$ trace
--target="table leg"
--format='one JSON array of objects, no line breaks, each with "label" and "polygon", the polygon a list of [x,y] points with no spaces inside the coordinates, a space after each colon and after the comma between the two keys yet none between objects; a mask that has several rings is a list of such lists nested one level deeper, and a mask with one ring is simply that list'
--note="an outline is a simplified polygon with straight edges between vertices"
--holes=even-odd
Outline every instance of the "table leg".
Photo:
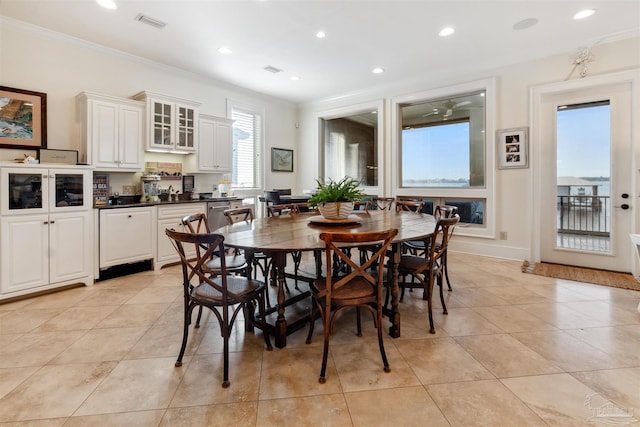
[{"label": "table leg", "polygon": [[286,252],[277,251],[272,254],[272,262],[274,267],[274,271],[277,278],[277,304],[278,302],[277,313],[278,313],[274,331],[276,347],[281,348],[286,347],[287,333],[287,322],[284,314],[285,312],[285,295],[284,291],[285,285],[285,276]]},{"label": "table leg", "polygon": [[389,259],[388,274],[390,275],[389,279],[391,296],[391,308],[389,314],[389,318],[391,322],[391,325],[389,329],[389,334],[395,338],[400,337],[400,315],[398,305],[399,292],[398,275],[398,268],[401,256],[401,243],[394,243],[392,246],[392,255]]}]

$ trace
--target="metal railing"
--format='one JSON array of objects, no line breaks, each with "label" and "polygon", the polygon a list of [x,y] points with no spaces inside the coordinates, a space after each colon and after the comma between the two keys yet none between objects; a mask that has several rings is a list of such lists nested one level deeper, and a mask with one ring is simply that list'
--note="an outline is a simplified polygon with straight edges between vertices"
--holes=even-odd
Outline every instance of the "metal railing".
[{"label": "metal railing", "polygon": [[610,236],[610,196],[560,195],[557,198],[557,233],[563,233],[580,234],[596,236]]}]

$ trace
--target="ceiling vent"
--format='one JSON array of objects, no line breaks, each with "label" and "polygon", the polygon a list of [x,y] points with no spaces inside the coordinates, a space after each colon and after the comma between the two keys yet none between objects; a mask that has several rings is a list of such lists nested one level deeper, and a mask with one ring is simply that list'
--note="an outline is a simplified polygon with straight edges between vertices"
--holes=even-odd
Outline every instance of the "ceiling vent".
[{"label": "ceiling vent", "polygon": [[275,67],[268,65],[270,66],[265,66],[263,69],[266,71],[276,74],[282,72],[282,70]]},{"label": "ceiling vent", "polygon": [[136,21],[141,22],[161,30],[163,28],[167,25],[167,23],[154,19],[148,16],[142,14],[138,14],[135,18]]}]

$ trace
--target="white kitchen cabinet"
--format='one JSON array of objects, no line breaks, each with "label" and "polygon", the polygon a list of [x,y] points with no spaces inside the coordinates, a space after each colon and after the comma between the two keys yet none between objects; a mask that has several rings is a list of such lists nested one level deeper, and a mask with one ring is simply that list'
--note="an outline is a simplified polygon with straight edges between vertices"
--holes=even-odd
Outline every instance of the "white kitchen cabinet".
[{"label": "white kitchen cabinet", "polygon": [[144,102],[84,92],[77,96],[80,107],[84,112],[83,129],[83,138],[87,148],[87,162],[94,166],[96,170],[131,171],[142,171],[144,166]]},{"label": "white kitchen cabinet", "polygon": [[153,151],[183,153],[195,153],[197,149],[198,134],[197,121],[199,103],[192,101],[151,92],[143,91],[133,96],[134,99],[146,102],[147,137],[146,150]]},{"label": "white kitchen cabinet", "polygon": [[228,173],[232,172],[233,136],[232,120],[201,114],[199,117],[199,144],[197,156],[197,165],[193,172],[211,172]]},{"label": "white kitchen cabinet", "polygon": [[[181,204],[157,207],[157,254],[154,265],[154,269],[158,270],[166,264],[179,262],[180,258],[170,239],[166,234],[166,229],[172,229],[185,232],[188,231],[181,221],[185,216],[192,215],[199,213],[206,213],[206,203],[186,203]],[[195,257],[195,247],[188,245],[184,247],[187,257]]]},{"label": "white kitchen cabinet", "polygon": [[77,283],[93,284],[92,268],[93,260],[91,244],[93,240],[90,169],[66,165],[10,165],[0,167],[0,299]]},{"label": "white kitchen cabinet", "polygon": [[0,220],[0,255],[2,296],[20,295],[36,288],[45,289],[76,283],[93,284],[91,273],[92,257],[91,253],[92,231],[91,210],[73,212],[48,214],[4,216]]},{"label": "white kitchen cabinet", "polygon": [[101,209],[99,220],[99,267],[103,268],[151,259],[155,258],[156,236],[156,209],[154,205],[147,207]]}]

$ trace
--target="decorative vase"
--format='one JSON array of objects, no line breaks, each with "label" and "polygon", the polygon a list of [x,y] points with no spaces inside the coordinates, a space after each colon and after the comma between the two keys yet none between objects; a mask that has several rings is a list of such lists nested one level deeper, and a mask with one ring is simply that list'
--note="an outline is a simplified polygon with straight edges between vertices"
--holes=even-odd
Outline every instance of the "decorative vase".
[{"label": "decorative vase", "polygon": [[353,210],[354,204],[353,202],[330,202],[326,203],[317,205],[319,210],[323,217],[330,220],[337,219],[347,219]]}]

